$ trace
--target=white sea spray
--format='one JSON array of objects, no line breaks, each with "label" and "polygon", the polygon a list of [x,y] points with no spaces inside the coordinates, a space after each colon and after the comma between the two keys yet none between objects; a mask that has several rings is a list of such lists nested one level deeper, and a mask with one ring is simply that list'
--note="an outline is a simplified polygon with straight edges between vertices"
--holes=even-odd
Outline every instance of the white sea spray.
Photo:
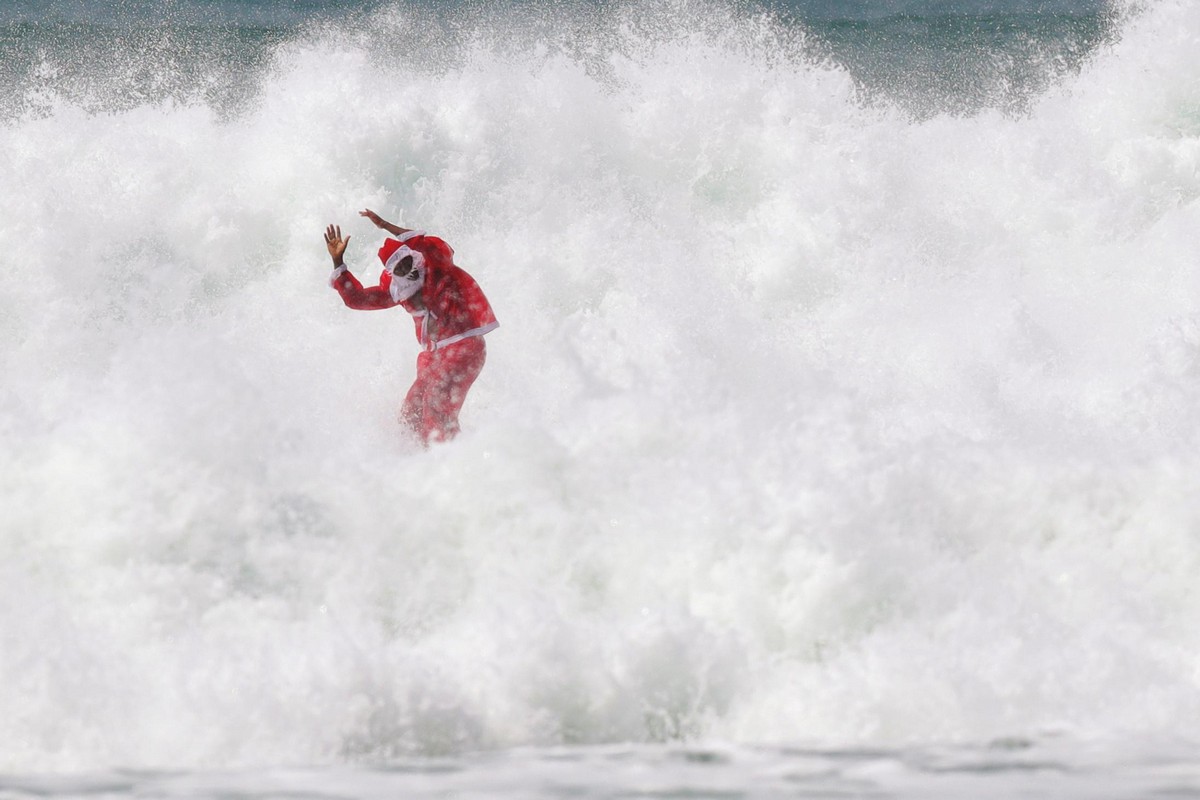
[{"label": "white sea spray", "polygon": [[[95,106],[50,86],[23,115],[0,125],[0,446],[0,770],[340,763],[528,745],[694,740],[887,746],[1067,732],[1080,737],[1194,735],[1197,711],[1198,440],[1200,204],[1200,8],[1165,0],[1130,16],[1118,39],[1020,110],[921,115],[863,97],[859,81],[762,17],[730,12],[698,22],[698,4],[674,3],[671,15],[607,17],[569,37],[513,48],[509,25],[436,32],[427,16],[393,6],[355,25],[325,23],[279,46],[247,105],[232,111],[176,98]],[[351,266],[372,279],[378,234],[355,215],[362,206],[444,236],[488,294],[501,321],[455,442],[424,454],[402,440],[394,420],[418,349],[403,313],[352,314],[329,288],[320,230],[335,221],[351,234]]]}]

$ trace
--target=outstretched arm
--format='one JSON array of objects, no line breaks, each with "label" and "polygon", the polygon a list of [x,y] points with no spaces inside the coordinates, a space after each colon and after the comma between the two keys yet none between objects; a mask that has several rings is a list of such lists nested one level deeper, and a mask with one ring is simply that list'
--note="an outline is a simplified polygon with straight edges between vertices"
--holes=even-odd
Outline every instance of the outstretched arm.
[{"label": "outstretched arm", "polygon": [[395,236],[400,236],[411,231],[411,229],[403,228],[386,221],[373,211],[368,208],[360,212],[360,216],[366,217],[377,227],[386,231]]},{"label": "outstretched arm", "polygon": [[373,310],[393,307],[396,304],[388,290],[381,286],[365,288],[344,264],[344,253],[350,237],[342,238],[340,227],[331,224],[326,228],[325,237],[327,248],[334,265],[334,272],[330,282],[348,307],[359,310]]}]

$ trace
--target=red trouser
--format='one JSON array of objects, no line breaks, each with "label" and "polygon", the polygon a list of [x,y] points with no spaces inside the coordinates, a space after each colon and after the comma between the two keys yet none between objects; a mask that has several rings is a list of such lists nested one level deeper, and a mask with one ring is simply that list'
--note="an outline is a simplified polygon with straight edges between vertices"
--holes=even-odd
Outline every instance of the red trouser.
[{"label": "red trouser", "polygon": [[478,376],[485,362],[486,348],[482,336],[473,336],[434,351],[423,351],[418,357],[416,379],[407,394],[400,412],[401,420],[415,432],[423,444],[451,439],[459,432],[458,416],[470,387]]}]

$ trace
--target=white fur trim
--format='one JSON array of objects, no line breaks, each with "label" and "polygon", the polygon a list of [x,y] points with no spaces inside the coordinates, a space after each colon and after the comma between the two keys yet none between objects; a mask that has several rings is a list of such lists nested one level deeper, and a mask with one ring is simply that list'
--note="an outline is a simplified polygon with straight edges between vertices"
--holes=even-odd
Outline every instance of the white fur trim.
[{"label": "white fur trim", "polygon": [[335,287],[336,282],[339,277],[349,271],[344,263],[334,268],[329,281],[331,287]]},{"label": "white fur trim", "polygon": [[482,336],[498,327],[499,322],[493,322],[486,325],[440,340],[433,345],[431,349],[436,350],[445,347],[463,340],[467,338]]},{"label": "white fur trim", "polygon": [[[385,269],[391,274],[390,293],[393,301],[399,303],[415,295],[423,286],[425,275],[425,260],[423,254],[410,248],[402,246],[393,253],[385,263]],[[395,274],[394,269],[401,260],[408,256],[412,257],[412,270],[403,276]]]},{"label": "white fur trim", "polygon": [[438,318],[428,308],[416,311],[410,312],[413,319],[421,319],[421,332],[419,338],[420,343],[428,349],[432,351],[429,341],[429,323],[431,318],[435,320]]},{"label": "white fur trim", "polygon": [[423,254],[406,246],[402,246],[392,253],[392,254],[385,263],[385,267],[389,272],[393,272],[396,266],[404,257],[409,256],[413,257],[413,263],[415,268],[423,268],[425,260]]}]

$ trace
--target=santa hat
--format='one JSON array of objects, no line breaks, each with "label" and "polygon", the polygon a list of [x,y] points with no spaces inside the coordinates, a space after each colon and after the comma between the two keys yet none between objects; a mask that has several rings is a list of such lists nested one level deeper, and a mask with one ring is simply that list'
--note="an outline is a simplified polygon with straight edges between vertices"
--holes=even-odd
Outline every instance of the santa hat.
[{"label": "santa hat", "polygon": [[[425,262],[424,255],[394,239],[387,238],[377,253],[386,270],[391,276],[390,292],[394,302],[402,302],[418,292],[423,285],[425,274]],[[411,270],[399,274],[395,273],[396,267],[407,257],[411,257]]]}]

